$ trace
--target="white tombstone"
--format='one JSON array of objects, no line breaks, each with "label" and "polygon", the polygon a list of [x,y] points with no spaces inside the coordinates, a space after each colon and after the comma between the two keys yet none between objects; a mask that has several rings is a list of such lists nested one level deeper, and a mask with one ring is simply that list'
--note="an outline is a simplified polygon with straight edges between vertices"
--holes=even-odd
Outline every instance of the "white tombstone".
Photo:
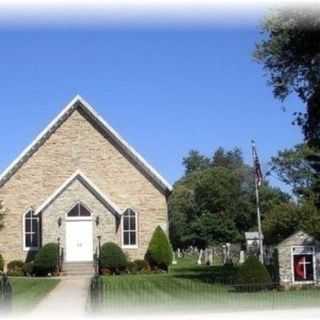
[{"label": "white tombstone", "polygon": [[178,248],[177,251],[177,257],[180,258],[182,257],[180,248]]},{"label": "white tombstone", "polygon": [[213,264],[213,248],[208,248],[208,263],[211,267]]},{"label": "white tombstone", "polygon": [[242,264],[245,262],[245,254],[244,250],[241,250],[240,252],[240,256],[239,263]]},{"label": "white tombstone", "polygon": [[172,264],[175,265],[177,264],[175,252],[173,250],[173,257]]},{"label": "white tombstone", "polygon": [[200,265],[202,264],[202,260],[203,254],[204,252],[202,248],[199,253],[199,255],[198,259],[197,264]]},{"label": "white tombstone", "polygon": [[230,262],[231,258],[231,243],[226,243],[226,262]]}]

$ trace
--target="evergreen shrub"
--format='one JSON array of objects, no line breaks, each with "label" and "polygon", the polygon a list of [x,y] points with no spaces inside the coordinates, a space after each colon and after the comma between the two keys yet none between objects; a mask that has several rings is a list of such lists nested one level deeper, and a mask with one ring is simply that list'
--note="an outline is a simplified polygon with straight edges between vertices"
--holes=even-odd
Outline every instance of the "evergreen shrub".
[{"label": "evergreen shrub", "polygon": [[46,276],[49,274],[54,274],[57,270],[57,264],[58,260],[59,250],[58,244],[54,243],[48,243],[41,248],[35,257],[34,263],[33,265],[34,273],[38,276]]},{"label": "evergreen shrub", "polygon": [[151,239],[145,258],[152,270],[163,270],[168,271],[168,268],[172,262],[173,257],[171,245],[167,236],[163,230],[159,225],[155,230]]},{"label": "evergreen shrub", "polygon": [[256,291],[268,289],[272,289],[272,281],[270,275],[265,267],[259,260],[256,256],[249,256],[244,263],[240,266],[238,276],[238,281],[237,288],[242,291]]},{"label": "evergreen shrub", "polygon": [[100,255],[100,268],[102,273],[105,273],[118,274],[126,269],[128,264],[127,259],[127,258],[121,248],[116,244],[112,242],[109,242],[102,245]]}]

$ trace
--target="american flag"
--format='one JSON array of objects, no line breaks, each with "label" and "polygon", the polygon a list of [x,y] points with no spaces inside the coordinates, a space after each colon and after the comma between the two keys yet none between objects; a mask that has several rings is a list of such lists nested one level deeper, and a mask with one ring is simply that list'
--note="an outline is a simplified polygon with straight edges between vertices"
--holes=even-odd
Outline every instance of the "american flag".
[{"label": "american flag", "polygon": [[256,182],[258,186],[261,186],[263,179],[262,171],[261,168],[257,152],[256,148],[255,143],[256,142],[252,141],[252,148],[253,160],[254,164],[255,176]]}]

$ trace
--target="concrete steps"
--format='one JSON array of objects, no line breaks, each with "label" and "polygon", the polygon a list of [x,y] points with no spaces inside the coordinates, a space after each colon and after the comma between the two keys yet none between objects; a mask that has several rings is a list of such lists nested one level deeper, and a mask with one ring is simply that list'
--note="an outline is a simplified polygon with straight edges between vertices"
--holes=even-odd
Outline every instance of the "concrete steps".
[{"label": "concrete steps", "polygon": [[94,269],[93,262],[78,262],[72,263],[68,262],[63,264],[63,274],[67,276],[75,276],[86,275],[86,276],[95,274],[94,273]]}]

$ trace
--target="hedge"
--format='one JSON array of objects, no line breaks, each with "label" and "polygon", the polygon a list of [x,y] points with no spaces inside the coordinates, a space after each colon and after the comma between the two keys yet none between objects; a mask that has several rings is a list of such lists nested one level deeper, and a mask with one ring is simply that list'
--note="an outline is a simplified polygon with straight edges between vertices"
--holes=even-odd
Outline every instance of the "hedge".
[{"label": "hedge", "polygon": [[10,261],[7,265],[7,274],[10,276],[24,276],[23,268],[24,262],[20,260],[12,260],[14,261]]}]

